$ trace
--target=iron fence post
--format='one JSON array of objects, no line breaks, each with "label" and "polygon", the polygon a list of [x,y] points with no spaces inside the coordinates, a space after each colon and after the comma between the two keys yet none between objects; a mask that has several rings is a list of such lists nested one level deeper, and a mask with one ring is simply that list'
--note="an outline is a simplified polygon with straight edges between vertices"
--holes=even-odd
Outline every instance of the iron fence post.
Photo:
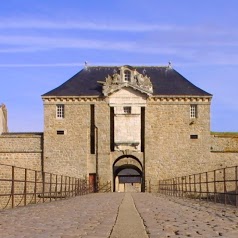
[{"label": "iron fence post", "polygon": [[235,204],[237,208],[238,205],[238,168],[237,170],[238,166],[236,166],[235,169],[235,180],[236,186],[235,184],[236,189],[235,190]]},{"label": "iron fence post", "polygon": [[208,180],[208,172],[206,172],[206,192],[207,196],[206,194],[207,198],[207,202],[208,200],[209,193]]},{"label": "iron fence post", "polygon": [[15,196],[14,198],[15,191],[14,187],[15,183],[14,184],[15,180],[15,178],[14,174],[15,176],[14,172],[15,174],[14,170],[14,166],[12,166],[12,187],[11,191],[12,203],[12,208],[14,208],[14,204]]},{"label": "iron fence post", "polygon": [[24,206],[26,206],[27,200],[27,169],[25,169],[25,173],[24,184]]},{"label": "iron fence post", "polygon": [[226,168],[224,168],[223,171],[223,176],[224,182],[223,180],[224,184],[224,193],[225,205],[227,205],[227,197],[226,184]]},{"label": "iron fence post", "polygon": [[52,198],[52,175],[50,172],[50,184],[49,188],[50,202],[52,200],[51,196]]},{"label": "iron fence post", "polygon": [[216,170],[214,170],[214,203],[216,203],[216,195],[217,197],[216,190]]},{"label": "iron fence post", "polygon": [[42,190],[43,196],[43,204],[45,201],[45,172],[42,172],[42,188],[43,192]]},{"label": "iron fence post", "polygon": [[37,171],[35,171],[35,175],[34,186],[34,202],[36,205],[37,188]]},{"label": "iron fence post", "polygon": [[199,194],[199,201],[201,201],[202,188],[201,179],[201,173],[199,173],[199,189],[200,187],[199,191],[200,189]]}]

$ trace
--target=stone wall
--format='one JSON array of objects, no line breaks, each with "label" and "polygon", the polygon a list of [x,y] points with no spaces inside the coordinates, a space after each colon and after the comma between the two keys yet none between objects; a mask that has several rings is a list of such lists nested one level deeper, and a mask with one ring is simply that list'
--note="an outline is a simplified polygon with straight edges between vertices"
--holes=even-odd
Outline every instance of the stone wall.
[{"label": "stone wall", "polygon": [[0,136],[0,163],[5,164],[37,170],[42,170],[43,163],[42,159],[43,149],[43,133],[5,133]]},{"label": "stone wall", "polygon": [[[217,137],[210,134],[210,98],[148,98],[146,102],[144,98],[139,102],[145,109],[145,152],[130,150],[110,151],[110,106],[117,107],[128,105],[133,107],[135,102],[142,98],[138,93],[134,95],[131,90],[125,90],[113,97],[105,99],[101,98],[44,98],[45,118],[44,149],[44,158],[45,170],[54,173],[83,178],[88,177],[90,173],[94,173],[98,172],[99,178],[99,182],[103,184],[109,181],[113,181],[113,167],[114,163],[119,158],[123,158],[114,165],[121,166],[124,164],[134,164],[141,169],[133,158],[137,158],[142,164],[145,158],[145,178],[152,186],[158,184],[158,180],[202,172],[223,166],[232,165],[236,163],[237,155],[229,149],[238,147],[237,142],[233,139]],[[90,147],[90,138],[91,124],[90,109],[92,104],[94,105],[95,121],[95,135],[98,139],[95,138],[95,153],[91,154]],[[116,122],[114,126],[119,127],[119,134],[127,135],[129,129],[136,134],[141,127],[126,126],[126,123],[121,122],[119,126]],[[63,104],[65,107],[65,117],[61,119],[56,118],[56,104]],[[190,105],[197,105],[198,113],[197,118],[190,119]],[[220,150],[227,150],[225,156]],[[57,134],[57,131],[63,131],[63,134]],[[191,135],[198,136],[194,140]],[[123,100],[123,95],[126,96]]]},{"label": "stone wall", "polygon": [[[101,102],[99,105],[99,103],[95,105],[95,125],[97,126],[98,130],[98,169],[99,181],[101,184],[105,184],[107,182],[112,180],[112,163],[110,155],[110,109],[109,105],[105,102]],[[96,157],[94,157],[95,161],[96,163]]]},{"label": "stone wall", "polygon": [[[90,156],[90,105],[93,103],[87,102],[64,102],[50,101],[44,100],[44,157],[45,169],[46,171],[69,176],[83,178],[87,175],[87,161]],[[65,117],[61,119],[56,118],[56,104],[64,104],[65,110]],[[57,131],[63,131],[65,134],[57,134]]]},{"label": "stone wall", "polygon": [[[26,175],[28,181],[34,181],[36,175],[34,170],[41,172],[37,172],[37,179],[38,183],[41,175],[42,175],[41,171],[43,170],[43,133],[5,133],[0,136],[0,179],[9,179],[9,181],[1,181],[0,194],[11,194],[12,184],[11,180],[14,172],[14,189],[15,193],[23,194],[24,188],[24,182],[16,182],[20,180],[24,181]],[[11,199],[9,199],[9,196],[1,196],[0,203],[0,209],[7,207],[11,207]],[[15,195],[15,205],[24,203],[21,195]],[[28,183],[27,190],[29,193],[34,191],[34,183]],[[26,199],[27,203],[31,201],[33,195],[28,195]],[[39,184],[37,191],[38,192],[40,188]],[[26,173],[25,168],[29,169]]]},{"label": "stone wall", "polygon": [[[146,115],[145,124],[145,138],[146,180],[151,182],[152,185],[157,183],[159,179],[163,179],[181,176],[187,174],[194,173],[205,170],[207,161],[210,156],[210,103],[208,99],[200,102],[196,102],[198,109],[198,117],[194,119],[190,119],[190,105],[195,103],[189,100],[185,101],[185,100],[176,101],[171,99],[157,102],[155,101],[149,101],[146,108],[145,117]],[[190,135],[197,135],[198,139],[191,139]]]},{"label": "stone wall", "polygon": [[211,136],[211,154],[209,166],[209,169],[215,169],[233,166],[237,166],[238,164],[238,133],[212,133]]}]

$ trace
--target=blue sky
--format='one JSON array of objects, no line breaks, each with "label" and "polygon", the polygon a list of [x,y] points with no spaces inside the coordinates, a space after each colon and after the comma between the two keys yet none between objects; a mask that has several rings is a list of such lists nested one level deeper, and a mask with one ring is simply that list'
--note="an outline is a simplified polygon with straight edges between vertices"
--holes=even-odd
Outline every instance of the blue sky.
[{"label": "blue sky", "polygon": [[41,95],[60,85],[82,69],[84,61],[88,61],[89,65],[167,65],[170,60],[174,68],[191,82],[213,95],[211,110],[211,131],[238,131],[237,119],[238,115],[238,31],[237,0],[218,0],[214,1],[202,0],[198,1],[184,0],[100,0],[66,0],[19,0],[1,1],[0,20],[0,103],[5,103],[8,109],[8,124],[10,132],[18,132],[43,131],[43,106]]}]

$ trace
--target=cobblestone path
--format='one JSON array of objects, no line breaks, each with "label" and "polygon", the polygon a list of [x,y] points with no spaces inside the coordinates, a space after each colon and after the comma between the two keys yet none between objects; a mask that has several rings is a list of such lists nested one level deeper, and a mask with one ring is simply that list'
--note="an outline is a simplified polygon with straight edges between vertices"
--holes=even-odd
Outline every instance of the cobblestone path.
[{"label": "cobblestone path", "polygon": [[231,238],[238,238],[238,208],[230,207],[225,208],[224,205],[195,201],[195,200],[170,197],[163,196],[158,194],[137,194],[132,194],[136,206],[140,214],[144,221],[149,237],[154,238],[183,238],[187,237],[204,238],[218,237]]},{"label": "cobblestone path", "polygon": [[148,236],[146,231],[142,220],[136,208],[131,195],[132,194],[126,193],[122,203],[120,206],[118,215],[116,223],[114,227],[111,235],[110,238],[138,238],[148,238]]},{"label": "cobblestone path", "polygon": [[[142,229],[137,235],[138,238],[144,237],[143,231],[146,230],[149,238],[175,238],[193,237],[208,238],[213,237],[238,238],[238,209],[234,207],[228,207],[226,208],[222,205],[216,205],[209,203],[200,203],[196,201],[167,197],[158,194],[138,193],[127,194],[121,193],[108,193],[106,194],[93,194],[45,204],[41,204],[9,210],[0,211],[0,238],[70,238],[112,238],[116,237],[121,238],[131,238],[135,236],[125,236],[125,233],[120,233],[120,229],[129,229],[126,224],[137,229]],[[138,223],[133,220],[138,218]],[[121,227],[118,231],[118,227]]]}]

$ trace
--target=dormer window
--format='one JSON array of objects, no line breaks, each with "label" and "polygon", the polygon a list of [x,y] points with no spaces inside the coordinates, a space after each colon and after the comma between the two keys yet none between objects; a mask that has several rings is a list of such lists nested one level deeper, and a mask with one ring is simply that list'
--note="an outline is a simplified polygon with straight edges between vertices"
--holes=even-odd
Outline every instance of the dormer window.
[{"label": "dormer window", "polygon": [[131,72],[129,70],[125,70],[124,73],[124,81],[129,82],[131,81]]}]

